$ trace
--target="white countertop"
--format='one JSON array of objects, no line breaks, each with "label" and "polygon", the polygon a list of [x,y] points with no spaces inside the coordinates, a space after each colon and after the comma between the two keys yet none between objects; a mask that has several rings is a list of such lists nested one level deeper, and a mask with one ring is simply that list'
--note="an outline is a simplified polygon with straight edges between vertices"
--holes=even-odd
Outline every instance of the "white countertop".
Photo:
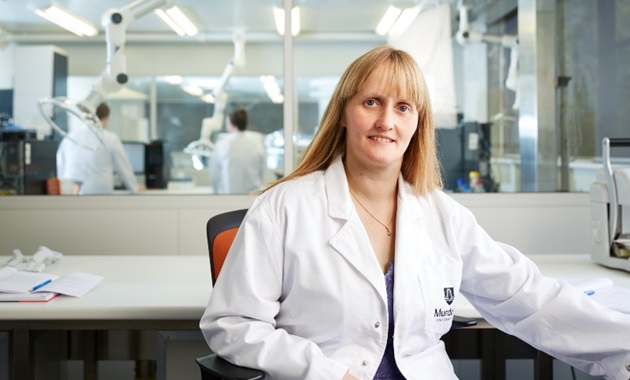
[{"label": "white countertop", "polygon": [[[211,290],[210,263],[207,256],[75,256],[65,255],[62,260],[47,267],[44,271],[59,275],[72,272],[85,272],[103,276],[104,280],[80,299],[61,295],[49,302],[37,303],[0,302],[0,320],[196,320],[200,319],[210,296]],[[6,262],[5,258],[0,258],[0,262]]]},{"label": "white countertop", "polygon": [[[72,272],[85,272],[103,276],[104,280],[82,298],[60,296],[46,303],[26,303],[6,302],[0,303],[0,320],[112,320],[136,321],[157,320],[200,320],[211,293],[211,283],[209,259],[206,255],[190,256],[79,256],[67,255],[59,262],[48,266],[44,271],[60,275]],[[575,255],[532,255],[528,256],[540,267],[543,274],[552,277],[574,278],[609,277],[616,286],[630,288],[630,272],[606,268],[591,261],[590,256],[585,254]],[[457,315],[468,316],[479,315],[463,297],[457,297],[455,307]],[[0,263],[5,263],[8,257],[0,257]]]}]

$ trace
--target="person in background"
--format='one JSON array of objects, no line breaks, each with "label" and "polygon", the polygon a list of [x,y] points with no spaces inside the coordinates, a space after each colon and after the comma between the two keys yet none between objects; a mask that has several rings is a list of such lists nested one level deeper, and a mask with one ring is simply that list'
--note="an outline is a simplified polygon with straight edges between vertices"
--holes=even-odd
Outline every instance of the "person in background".
[{"label": "person in background", "polygon": [[210,162],[209,168],[214,192],[218,194],[248,194],[262,189],[265,184],[266,174],[266,160],[263,136],[259,133],[247,131],[248,123],[248,112],[242,108],[237,108],[230,113],[226,119],[226,129],[229,133],[218,140],[215,145]]},{"label": "person in background", "polygon": [[492,239],[475,220],[474,214],[443,191],[430,98],[423,75],[413,58],[403,51],[381,45],[355,60],[341,77],[312,142],[294,172],[270,186],[256,198],[242,221],[199,325],[211,350],[231,363],[263,370],[269,379],[457,379],[441,337],[449,331],[456,311],[454,301],[462,293],[490,324],[583,371],[609,379],[626,380],[630,379],[630,316],[606,308],[567,283],[543,276],[533,262],[515,248]]},{"label": "person in background", "polygon": [[[127,190],[133,193],[143,190],[144,186],[139,185],[120,139],[115,133],[105,129],[108,123],[110,111],[109,106],[105,103],[101,103],[95,111],[103,126],[101,137],[102,145],[98,140],[94,132],[86,126],[82,125],[69,133],[69,138],[63,138],[57,151],[57,177],[61,179],[72,179],[80,186],[79,195],[94,194],[109,194],[114,192],[114,171],[119,175]],[[87,147],[102,147],[102,149],[91,149]]]}]

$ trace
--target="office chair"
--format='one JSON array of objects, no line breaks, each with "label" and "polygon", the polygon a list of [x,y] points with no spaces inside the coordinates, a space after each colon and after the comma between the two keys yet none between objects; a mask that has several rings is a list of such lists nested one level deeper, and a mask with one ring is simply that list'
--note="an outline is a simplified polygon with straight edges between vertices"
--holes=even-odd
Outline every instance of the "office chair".
[{"label": "office chair", "polygon": [[[240,209],[216,215],[210,218],[207,223],[206,228],[210,262],[212,284],[215,284],[230,247],[238,229],[248,209]],[[201,370],[202,380],[254,380],[265,378],[264,372],[257,370],[234,365],[221,358],[214,353],[195,359]]]},{"label": "office chair", "polygon": [[[212,284],[215,284],[233,240],[248,209],[241,209],[216,215],[209,219],[206,227],[211,269]],[[232,379],[237,380],[249,380],[264,379],[265,376],[263,371],[237,366],[232,364],[213,353],[206,356],[195,359],[200,368],[202,376],[202,380],[219,380],[223,379],[228,380]],[[473,326],[477,324],[476,319],[472,319],[459,317],[454,317],[451,329],[463,327]]]}]

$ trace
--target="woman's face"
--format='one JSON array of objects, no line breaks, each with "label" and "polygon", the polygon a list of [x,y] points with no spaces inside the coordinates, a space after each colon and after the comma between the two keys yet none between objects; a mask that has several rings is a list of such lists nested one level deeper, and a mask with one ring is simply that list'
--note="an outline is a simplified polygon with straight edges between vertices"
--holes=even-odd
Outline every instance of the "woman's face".
[{"label": "woman's face", "polygon": [[402,158],[418,125],[418,111],[409,94],[404,93],[405,84],[401,78],[398,83],[390,79],[391,75],[387,71],[389,66],[383,63],[370,75],[364,85],[347,103],[341,125],[346,128],[346,163],[350,165],[357,165],[368,168],[392,168],[399,170],[402,164]]}]

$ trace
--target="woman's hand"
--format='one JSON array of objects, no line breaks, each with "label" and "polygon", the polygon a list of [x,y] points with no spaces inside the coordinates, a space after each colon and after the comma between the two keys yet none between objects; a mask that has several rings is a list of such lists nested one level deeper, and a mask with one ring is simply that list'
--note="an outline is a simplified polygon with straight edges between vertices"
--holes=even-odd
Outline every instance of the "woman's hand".
[{"label": "woman's hand", "polygon": [[359,380],[358,378],[350,374],[348,370],[342,379],[343,380]]}]

